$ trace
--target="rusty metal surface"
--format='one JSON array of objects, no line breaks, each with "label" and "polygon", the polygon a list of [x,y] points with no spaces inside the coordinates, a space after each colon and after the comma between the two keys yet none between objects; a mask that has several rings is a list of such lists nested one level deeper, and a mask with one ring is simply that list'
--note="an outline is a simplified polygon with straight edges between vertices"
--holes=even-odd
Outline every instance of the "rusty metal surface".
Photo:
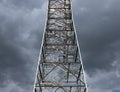
[{"label": "rusty metal surface", "polygon": [[38,66],[37,74],[35,82],[34,91],[32,92],[87,92],[86,89],[86,84],[84,78],[84,72],[82,63],[80,55],[79,47],[77,41],[76,35],[73,22],[71,7],[71,1],[69,0],[48,0],[48,15],[47,19],[46,28],[44,36],[43,43],[41,50],[40,58]]}]

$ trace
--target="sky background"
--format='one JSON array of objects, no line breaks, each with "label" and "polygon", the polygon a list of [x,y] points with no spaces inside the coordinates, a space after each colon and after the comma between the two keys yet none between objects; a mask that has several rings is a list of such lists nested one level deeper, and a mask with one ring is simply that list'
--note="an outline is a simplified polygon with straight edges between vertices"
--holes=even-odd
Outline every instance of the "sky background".
[{"label": "sky background", "polygon": [[[47,9],[47,0],[0,0],[0,92],[32,92],[34,81],[39,53],[42,37],[46,17]],[[72,0],[74,19],[78,36],[78,39],[80,44],[83,61],[86,74],[87,83],[88,83],[89,92],[112,92],[112,90],[120,90],[120,0]]]}]

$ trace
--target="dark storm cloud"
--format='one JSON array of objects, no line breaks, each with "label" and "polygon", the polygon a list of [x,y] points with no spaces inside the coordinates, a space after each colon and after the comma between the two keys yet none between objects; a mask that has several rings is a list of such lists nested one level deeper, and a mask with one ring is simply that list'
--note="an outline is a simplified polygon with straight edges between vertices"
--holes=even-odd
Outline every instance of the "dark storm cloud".
[{"label": "dark storm cloud", "polygon": [[96,75],[98,76],[90,77],[88,78],[89,86],[89,92],[105,92],[103,91],[108,92],[112,92],[112,90],[117,89],[119,89],[120,83],[120,82],[119,78],[115,76],[117,74],[113,71],[115,70],[108,72],[100,71],[96,72]]},{"label": "dark storm cloud", "polygon": [[[13,41],[11,40],[8,41],[8,39],[6,39],[0,35],[0,58],[1,56],[0,61],[0,75],[1,85],[5,83],[3,82],[8,79],[5,77],[8,77],[13,80],[17,82],[18,82],[23,85],[24,83],[28,83],[29,82],[25,79],[30,77],[28,77],[26,72],[28,71],[26,67],[27,67],[26,65],[27,57],[29,56],[26,56],[26,59],[23,55],[25,54],[21,53],[20,49],[16,47],[12,44],[11,43],[10,41]],[[21,77],[23,76],[26,78]]]},{"label": "dark storm cloud", "polygon": [[120,53],[120,25],[119,27],[120,21],[120,5],[119,7],[120,1],[118,0],[77,0],[72,2],[75,4],[73,5],[74,15],[75,22],[79,40],[80,45],[81,49],[81,54],[82,52],[84,66],[87,73],[87,80],[88,84],[89,92],[112,92],[113,89],[119,89],[120,85],[120,80],[119,82],[120,74],[120,61],[119,55]]},{"label": "dark storm cloud", "polygon": [[[35,71],[37,64],[38,55],[41,42],[42,33],[43,33],[45,17],[46,7],[45,0],[0,0],[0,82],[1,80],[0,87],[0,91],[3,92],[28,92],[26,91],[32,92],[33,83],[35,75]],[[113,90],[111,89],[119,88],[120,84],[119,85],[120,72],[119,74],[120,66],[119,62],[120,60],[120,30],[120,8],[119,3],[120,5],[120,0],[73,0],[73,5],[74,17],[80,45],[85,69],[89,75],[87,75],[88,78],[89,92],[109,92]]]},{"label": "dark storm cloud", "polygon": [[[119,41],[120,39],[120,25],[119,27],[120,21],[119,22],[120,16],[120,9],[119,5],[120,1],[116,0],[103,0],[99,1],[91,0],[92,1],[86,0],[81,0],[81,2],[78,2],[77,0],[76,6],[75,4],[74,9],[78,10],[80,12],[74,12],[74,16],[76,23],[76,27],[78,32],[79,38],[81,49],[83,54],[82,54],[84,58],[83,59],[85,66],[86,70],[90,71],[88,72],[90,73],[96,71],[97,69],[102,70],[108,70],[113,69],[112,64],[114,62],[115,58],[115,47],[113,44],[112,46],[110,45],[116,42],[114,41]],[[79,14],[80,16],[77,15]]]},{"label": "dark storm cloud", "polygon": [[44,0],[18,0],[20,1],[16,0],[1,0],[0,3],[2,3],[4,5],[10,6],[8,5],[13,6],[20,8],[30,9],[37,8],[41,8],[43,3],[46,1]]},{"label": "dark storm cloud", "polygon": [[[16,92],[17,88],[19,89],[18,92],[25,88],[30,87],[31,91],[32,90],[34,78],[35,76],[35,71],[37,63],[38,56],[41,40],[41,38],[43,30],[45,18],[46,5],[44,1],[41,2],[41,1],[34,0],[34,2],[29,0],[19,0],[21,1],[13,0],[4,0],[0,1],[0,82],[1,80],[0,86],[0,90],[2,90],[6,92],[12,92]],[[13,80],[13,84],[12,88],[10,85]],[[9,90],[10,86],[11,88],[11,91]],[[41,20],[40,17],[43,17]],[[6,82],[10,81],[9,83]]]}]

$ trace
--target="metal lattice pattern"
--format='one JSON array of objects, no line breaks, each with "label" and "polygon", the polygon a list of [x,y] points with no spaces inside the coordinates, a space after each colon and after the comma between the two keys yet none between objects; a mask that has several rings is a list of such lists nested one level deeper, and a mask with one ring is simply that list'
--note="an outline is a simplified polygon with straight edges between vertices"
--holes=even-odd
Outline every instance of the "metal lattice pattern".
[{"label": "metal lattice pattern", "polygon": [[71,4],[70,0],[49,0],[48,7],[48,16],[45,34],[44,35],[43,43],[40,56],[40,60],[38,65],[37,76],[34,88],[34,92],[87,92],[86,90],[86,86],[84,78],[82,62],[80,57],[79,48],[77,42],[76,36],[73,25],[71,8]]}]

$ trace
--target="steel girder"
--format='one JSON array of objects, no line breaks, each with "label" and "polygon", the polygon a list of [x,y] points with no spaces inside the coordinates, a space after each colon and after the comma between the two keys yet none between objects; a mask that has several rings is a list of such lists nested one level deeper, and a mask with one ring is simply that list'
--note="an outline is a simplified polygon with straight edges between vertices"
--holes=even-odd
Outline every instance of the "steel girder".
[{"label": "steel girder", "polygon": [[84,75],[84,71],[80,54],[79,45],[77,40],[76,33],[74,27],[72,15],[71,6],[71,1],[69,0],[48,0],[48,14],[47,19],[46,28],[43,39],[39,62],[37,71],[35,83],[33,92],[87,92],[86,84],[85,82]]}]

